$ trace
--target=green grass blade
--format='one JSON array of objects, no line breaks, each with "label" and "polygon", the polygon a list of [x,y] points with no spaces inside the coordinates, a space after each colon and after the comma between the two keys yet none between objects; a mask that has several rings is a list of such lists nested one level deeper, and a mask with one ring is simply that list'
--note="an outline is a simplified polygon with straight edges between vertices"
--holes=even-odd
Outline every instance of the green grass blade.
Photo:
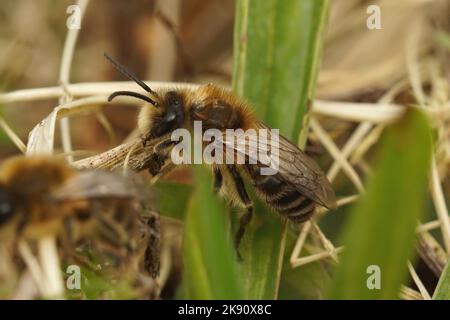
[{"label": "green grass blade", "polygon": [[442,273],[437,286],[434,293],[433,298],[435,300],[450,300],[450,260]]},{"label": "green grass blade", "polygon": [[[322,36],[329,4],[328,0],[238,0],[236,6],[236,16],[234,40],[234,55],[233,88],[236,94],[247,99],[254,107],[260,119],[292,140],[297,141],[303,124],[303,133],[307,133],[306,114],[310,102],[313,98],[315,83],[320,56]],[[254,299],[273,299],[277,297],[284,252],[285,225],[260,202],[255,199],[255,217],[247,230],[241,248],[241,252],[244,260],[241,267],[246,297]]]},{"label": "green grass blade", "polygon": [[[324,261],[316,261],[293,269],[288,258],[284,260],[283,269],[281,280],[279,298],[285,300],[314,300],[323,299],[324,289],[330,278],[330,265],[322,262]],[[288,230],[286,242],[286,252],[292,252],[298,237],[297,233],[291,232]],[[315,253],[305,246],[302,251],[302,256]]]},{"label": "green grass blade", "polygon": [[157,197],[158,207],[160,212],[163,216],[172,218],[180,220],[184,220],[187,209],[188,202],[191,196],[194,188],[190,185],[178,183],[176,182],[160,181],[155,187],[157,193]]},{"label": "green grass blade", "polygon": [[195,169],[195,189],[194,194],[189,203],[187,216],[185,222],[183,250],[185,268],[183,277],[186,298],[191,299],[242,299],[241,281],[238,274],[234,255],[230,239],[227,234],[226,215],[224,207],[213,192],[211,174],[202,167],[198,165]]},{"label": "green grass blade", "polygon": [[[431,144],[430,131],[426,118],[419,111],[411,109],[407,112],[402,120],[388,129],[382,143],[379,161],[373,177],[369,184],[366,195],[353,210],[343,233],[343,242],[346,248],[329,288],[327,297],[333,299],[398,299],[399,286],[405,281],[407,274],[407,259],[412,258],[416,224],[425,210],[425,203],[428,185],[427,180],[431,154]],[[371,264],[378,266],[381,273],[381,288],[369,290],[367,284],[372,282],[373,278],[367,279],[374,273],[366,271]]]},{"label": "green grass blade", "polygon": [[234,39],[235,49],[233,77],[233,88],[236,93],[248,99],[253,105],[261,119],[274,128],[279,128],[281,133],[287,137],[296,140],[300,131],[303,117],[313,96],[322,45],[322,39],[328,8],[328,1],[320,0],[238,0],[237,5],[236,22]]}]

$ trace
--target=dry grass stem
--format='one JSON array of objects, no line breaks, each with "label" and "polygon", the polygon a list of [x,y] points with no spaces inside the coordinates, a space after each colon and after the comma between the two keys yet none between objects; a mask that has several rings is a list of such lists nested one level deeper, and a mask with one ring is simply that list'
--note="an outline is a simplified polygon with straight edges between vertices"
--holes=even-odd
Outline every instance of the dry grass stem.
[{"label": "dry grass stem", "polygon": [[61,268],[55,236],[51,235],[38,240],[38,250],[40,263],[42,267],[42,273],[46,282],[47,290],[44,298],[60,299],[63,297],[64,289],[63,281],[61,272]]},{"label": "dry grass stem", "polygon": [[436,276],[436,277],[440,277],[445,266],[447,261],[447,255],[439,243],[429,232],[423,232],[418,235],[418,241],[416,246],[418,251],[419,255],[422,259]]},{"label": "dry grass stem", "polygon": [[441,185],[437,168],[436,160],[433,155],[432,164],[431,183],[432,195],[433,201],[435,206],[441,229],[444,243],[446,249],[447,255],[450,255],[450,226],[449,215]]},{"label": "dry grass stem", "polygon": [[0,116],[0,127],[4,130],[7,135],[11,140],[23,154],[26,150],[26,147],[22,140],[18,137],[18,136],[10,127],[3,118],[3,117]]},{"label": "dry grass stem", "polygon": [[[62,86],[64,94],[59,99],[59,103],[60,105],[71,101],[72,99],[70,92],[67,88],[70,79],[70,71],[76,44],[80,28],[73,28],[68,30],[65,41],[62,55],[59,78],[60,85]],[[72,141],[70,131],[70,118],[63,118],[60,120],[62,144],[64,152],[69,153],[72,151]],[[88,4],[90,0],[78,0],[77,5],[80,10],[80,23],[81,23]],[[73,157],[69,155],[66,159],[70,162],[73,162]]]},{"label": "dry grass stem", "polygon": [[26,242],[22,240],[18,244],[18,249],[21,256],[32,276],[35,282],[38,287],[40,292],[43,296],[47,296],[50,290],[48,288],[48,284],[46,283],[44,273],[37,259],[33,254],[29,246]]},{"label": "dry grass stem", "polygon": [[363,192],[364,188],[363,184],[358,175],[351,165],[349,163],[345,157],[329,136],[316,120],[313,117],[310,122],[310,126],[313,131],[326,149],[335,160],[340,163],[340,165],[349,178],[355,186],[359,192]]},{"label": "dry grass stem", "polygon": [[399,297],[403,300],[423,300],[421,293],[411,288],[402,285],[400,289]]},{"label": "dry grass stem", "polygon": [[418,288],[424,300],[431,300],[431,297],[423,284],[421,280],[414,269],[413,265],[408,261],[407,263],[410,274],[414,282]]}]

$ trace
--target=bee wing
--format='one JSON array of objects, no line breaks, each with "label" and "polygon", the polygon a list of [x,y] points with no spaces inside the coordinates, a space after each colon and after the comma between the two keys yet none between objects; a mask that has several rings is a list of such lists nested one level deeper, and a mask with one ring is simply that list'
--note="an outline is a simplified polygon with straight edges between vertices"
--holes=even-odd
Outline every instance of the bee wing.
[{"label": "bee wing", "polygon": [[85,171],[73,176],[61,186],[51,193],[50,198],[55,201],[61,201],[85,199],[99,199],[115,197],[116,198],[131,198],[135,196],[137,191],[136,185],[128,177],[105,171]]},{"label": "bee wing", "polygon": [[328,208],[336,208],[336,199],[334,191],[328,179],[317,163],[291,142],[282,136],[280,134],[279,139],[279,164],[278,175],[283,178],[283,180],[291,184],[299,191],[319,204]]},{"label": "bee wing", "polygon": [[[262,145],[258,143],[258,135],[253,135],[247,136],[245,143],[236,143],[227,140],[225,135],[215,141],[216,144],[223,144],[226,150],[231,150],[246,157],[246,163],[254,163],[260,167],[270,167],[275,170],[275,175],[284,182],[291,185],[305,196],[325,207],[330,208],[336,207],[336,200],[334,192],[329,181],[319,166],[308,156],[294,144],[279,134],[277,139],[272,139],[270,128],[261,123],[257,123],[260,129],[267,129],[267,143]],[[261,161],[261,154],[267,157],[263,164]],[[252,152],[252,146],[257,146],[258,152]]]}]

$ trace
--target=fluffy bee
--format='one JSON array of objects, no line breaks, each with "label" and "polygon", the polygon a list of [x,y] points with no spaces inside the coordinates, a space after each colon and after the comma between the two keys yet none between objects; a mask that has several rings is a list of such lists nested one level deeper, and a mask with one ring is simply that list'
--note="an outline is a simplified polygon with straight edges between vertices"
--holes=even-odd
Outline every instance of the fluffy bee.
[{"label": "fluffy bee", "polygon": [[121,257],[131,257],[133,253],[141,252],[145,255],[144,266],[154,278],[159,272],[159,223],[155,214],[145,217],[141,215],[142,206],[133,180],[110,172],[96,171],[76,171],[60,160],[49,156],[20,156],[6,160],[0,168],[0,237],[1,241],[35,240],[47,235],[53,235],[65,246],[75,247],[93,240],[92,243],[101,244],[101,252],[122,252]]},{"label": "fluffy bee", "polygon": [[[107,59],[123,74],[135,82],[148,93],[148,95],[127,91],[119,91],[111,94],[109,100],[122,95],[135,97],[149,103],[143,106],[138,119],[138,126],[145,141],[157,139],[161,141],[156,144],[148,164],[151,175],[160,174],[171,168],[169,156],[174,143],[170,138],[171,131],[181,128],[193,131],[194,121],[202,121],[202,130],[217,129],[223,133],[223,138],[215,142],[228,146],[225,136],[225,129],[257,129],[269,129],[256,118],[249,105],[228,91],[212,85],[206,85],[194,90],[178,89],[154,91],[123,66],[107,55]],[[270,207],[291,221],[298,223],[305,221],[312,216],[317,205],[333,209],[336,205],[335,194],[325,175],[317,164],[293,143],[280,135],[278,146],[270,145],[269,148],[277,148],[279,152],[279,168],[275,175],[260,175],[260,169],[267,165],[260,162],[251,164],[247,161],[243,164],[213,164],[214,188],[228,195],[236,203],[246,209],[240,220],[240,225],[235,238],[236,249],[252,216],[252,202],[244,186],[243,175],[251,181],[259,196]],[[252,156],[246,147],[237,145],[233,152],[243,154],[248,158]]]}]

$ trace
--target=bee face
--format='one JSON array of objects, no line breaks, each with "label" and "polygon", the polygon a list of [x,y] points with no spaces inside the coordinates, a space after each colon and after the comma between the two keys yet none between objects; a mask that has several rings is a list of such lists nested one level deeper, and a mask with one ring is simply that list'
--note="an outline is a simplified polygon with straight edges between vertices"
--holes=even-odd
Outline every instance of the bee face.
[{"label": "bee face", "polygon": [[175,91],[168,91],[163,97],[158,104],[158,109],[150,116],[154,118],[150,120],[152,124],[150,132],[150,136],[155,138],[160,137],[178,128],[182,127],[185,119],[185,114],[184,109],[185,109],[183,96],[179,93]]},{"label": "bee face", "polygon": [[11,196],[7,191],[2,188],[4,187],[0,187],[0,226],[6,223],[13,217],[14,213],[14,205],[13,200]]},{"label": "bee face", "polygon": [[139,117],[138,125],[142,132],[149,138],[157,138],[165,135],[178,128],[182,127],[185,120],[185,106],[186,102],[184,98],[187,95],[182,91],[178,91],[156,92],[139,79],[129,70],[106,54],[105,57],[113,64],[116,69],[131,80],[135,81],[138,85],[148,93],[148,95],[144,95],[140,93],[131,91],[116,91],[109,96],[108,101],[112,100],[118,96],[131,96],[142,100],[148,103],[142,110]]}]

